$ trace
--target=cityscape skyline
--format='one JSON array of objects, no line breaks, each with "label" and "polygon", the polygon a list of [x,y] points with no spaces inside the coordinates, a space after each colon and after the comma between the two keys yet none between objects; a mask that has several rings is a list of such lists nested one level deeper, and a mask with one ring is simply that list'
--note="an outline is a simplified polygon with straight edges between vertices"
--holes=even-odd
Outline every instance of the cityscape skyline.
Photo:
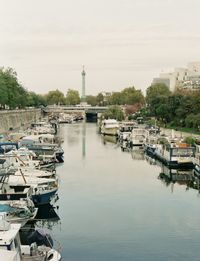
[{"label": "cityscape skyline", "polygon": [[44,0],[40,3],[32,0],[16,2],[9,0],[0,0],[1,7],[0,14],[0,31],[1,35],[0,48],[0,66],[11,67],[15,69],[18,74],[18,78],[26,89],[40,93],[46,93],[51,90],[58,89],[65,93],[70,89],[76,89],[81,93],[82,82],[81,77],[82,64],[85,64],[87,73],[86,86],[86,93],[95,95],[102,91],[119,91],[126,87],[132,86],[145,92],[146,88],[151,84],[153,78],[163,72],[171,71],[176,67],[184,67],[190,62],[200,60],[197,52],[200,42],[200,31],[199,26],[200,18],[198,14],[200,4],[197,0],[193,0],[192,4],[187,0],[152,0],[100,1],[82,0],[69,1],[61,0],[57,2]]}]

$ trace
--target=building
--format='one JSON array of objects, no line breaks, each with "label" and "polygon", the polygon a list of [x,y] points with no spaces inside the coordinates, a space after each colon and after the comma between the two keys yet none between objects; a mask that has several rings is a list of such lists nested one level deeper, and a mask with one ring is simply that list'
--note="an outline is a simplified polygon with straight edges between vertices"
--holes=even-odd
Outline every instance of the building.
[{"label": "building", "polygon": [[152,84],[159,83],[164,83],[169,87],[170,91],[174,92],[177,88],[180,88],[192,90],[200,90],[200,62],[192,62],[190,63],[189,63],[187,68],[175,68],[173,72],[165,73],[160,73],[159,77],[158,78],[154,78]]}]

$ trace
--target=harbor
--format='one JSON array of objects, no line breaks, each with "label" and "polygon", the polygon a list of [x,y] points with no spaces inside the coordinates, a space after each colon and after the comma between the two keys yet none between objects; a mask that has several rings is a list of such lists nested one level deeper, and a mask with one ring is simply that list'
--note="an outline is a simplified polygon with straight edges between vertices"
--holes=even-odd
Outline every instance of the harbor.
[{"label": "harbor", "polygon": [[[197,143],[195,149],[184,143],[180,146],[182,135],[176,132],[163,131],[154,126],[150,127],[136,122],[119,122],[112,120],[105,121],[99,124],[86,122],[83,118],[62,122],[58,118],[53,120],[51,118],[36,122],[26,130],[9,133],[10,141],[1,141],[1,182],[0,199],[1,221],[1,238],[5,236],[6,232],[13,233],[13,241],[17,237],[19,248],[7,249],[8,243],[1,244],[2,256],[13,255],[12,260],[28,260],[36,260],[31,255],[42,256],[40,260],[75,260],[181,260],[181,256],[197,259],[198,247],[198,228],[200,181],[197,160],[199,151]],[[159,147],[163,144],[158,142],[161,137],[169,138],[174,135],[172,143],[174,147],[176,142],[184,153],[177,153],[182,165],[169,165],[168,161],[156,155],[156,150],[146,150]],[[188,166],[188,159],[192,162]],[[103,128],[101,134],[101,124]]]}]

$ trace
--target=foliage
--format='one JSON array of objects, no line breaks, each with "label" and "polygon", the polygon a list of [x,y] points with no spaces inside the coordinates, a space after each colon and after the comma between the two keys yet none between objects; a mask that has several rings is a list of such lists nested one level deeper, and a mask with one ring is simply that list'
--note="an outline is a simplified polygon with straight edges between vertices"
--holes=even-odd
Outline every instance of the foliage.
[{"label": "foliage", "polygon": [[195,139],[194,138],[190,136],[191,137],[185,137],[184,142],[191,145],[192,146],[196,145],[195,144]]},{"label": "foliage", "polygon": [[171,126],[174,126],[186,128],[191,128],[195,131],[196,130],[200,130],[200,91],[195,92],[193,91],[176,91],[174,94],[170,93],[167,87],[159,84],[160,85],[153,85],[147,89],[147,95],[146,99],[148,102],[148,109],[151,116],[155,117],[161,121],[164,125],[167,124]]},{"label": "foliage", "polygon": [[122,104],[122,100],[121,93],[119,92],[113,92],[112,94],[108,99],[108,103],[111,105],[118,105]]},{"label": "foliage", "polygon": [[0,71],[0,102],[1,108],[5,108],[5,106],[7,106],[12,109],[17,108],[22,108],[26,106],[27,97],[28,93],[22,86],[18,81],[17,77],[17,73],[11,68],[1,68]]},{"label": "foliage", "polygon": [[157,97],[162,96],[166,96],[168,97],[171,93],[169,89],[165,84],[161,83],[156,83],[158,84],[154,84],[147,88],[146,95],[146,101],[148,105],[151,105],[152,103],[156,96]]},{"label": "foliage", "polygon": [[46,102],[45,96],[37,94],[33,92],[29,92],[27,96],[27,106],[35,107],[39,107],[40,105],[45,106],[47,105],[47,100]]},{"label": "foliage", "polygon": [[111,105],[131,105],[140,104],[139,108],[140,106],[141,108],[144,104],[145,100],[143,95],[141,91],[142,90],[136,90],[135,87],[129,87],[124,89],[120,92],[113,92],[111,96],[109,97],[108,102]]},{"label": "foliage", "polygon": [[99,93],[96,97],[96,99],[97,105],[101,106],[104,105],[104,97],[102,93]]},{"label": "foliage", "polygon": [[137,90],[133,87],[129,87],[122,90],[121,94],[122,96],[122,100],[123,104],[132,105],[138,103],[144,104],[144,97],[141,91],[142,90]]},{"label": "foliage", "polygon": [[102,115],[102,118],[109,119],[115,119],[119,121],[120,121],[124,120],[125,116],[124,118],[124,113],[120,106],[114,105],[116,106],[112,106],[107,109]]},{"label": "foliage", "polygon": [[56,104],[57,105],[65,104],[65,98],[63,93],[57,89],[58,90],[53,91],[49,91],[47,95],[46,96],[47,104],[50,105]]},{"label": "foliage", "polygon": [[87,95],[89,96],[86,96],[86,102],[92,106],[96,106],[97,105],[97,101],[96,96],[91,95]]},{"label": "foliage", "polygon": [[79,92],[75,90],[70,89],[67,91],[66,98],[66,104],[69,105],[76,105],[80,103],[80,99]]}]

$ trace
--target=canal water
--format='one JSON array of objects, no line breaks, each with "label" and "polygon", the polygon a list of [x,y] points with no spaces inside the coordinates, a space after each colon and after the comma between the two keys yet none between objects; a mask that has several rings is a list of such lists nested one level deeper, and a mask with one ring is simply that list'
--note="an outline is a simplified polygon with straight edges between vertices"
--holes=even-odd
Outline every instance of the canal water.
[{"label": "canal water", "polygon": [[[56,211],[60,219],[48,224],[54,237],[61,243],[63,260],[70,261],[147,261],[200,260],[200,195],[197,190],[192,188],[183,181],[171,182],[160,174],[168,171],[145,158],[141,151],[122,151],[119,145],[115,144],[113,138],[109,137],[104,138],[98,134],[98,129],[96,123],[79,123],[81,124],[62,125],[61,130],[64,140],[63,147],[65,151],[65,162],[56,169],[60,180],[58,207]],[[184,178],[189,180],[189,175]]]}]

